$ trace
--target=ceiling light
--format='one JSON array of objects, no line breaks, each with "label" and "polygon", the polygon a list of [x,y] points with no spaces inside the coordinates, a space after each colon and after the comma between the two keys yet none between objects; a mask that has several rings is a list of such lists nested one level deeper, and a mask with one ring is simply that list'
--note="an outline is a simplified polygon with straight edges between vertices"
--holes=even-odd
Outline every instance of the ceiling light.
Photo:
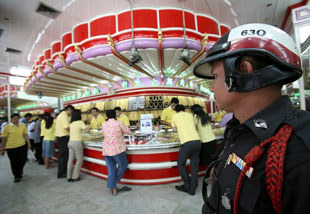
[{"label": "ceiling light", "polygon": [[14,75],[27,77],[28,76],[31,74],[31,70],[27,68],[23,67],[15,66],[17,67],[11,67],[10,69],[10,73]]},{"label": "ceiling light", "polygon": [[128,66],[132,66],[136,63],[142,62],[141,61],[142,59],[140,55],[139,54],[138,50],[135,48],[131,48],[130,53],[130,60],[128,64],[130,65]]},{"label": "ceiling light", "polygon": [[20,85],[20,86],[24,85],[24,83],[26,79],[27,78],[20,77],[10,76],[9,79],[9,81],[11,85]]},{"label": "ceiling light", "polygon": [[232,6],[231,2],[228,0],[224,0],[224,2],[230,6]]},{"label": "ceiling light", "polygon": [[191,65],[190,58],[190,54],[188,49],[187,47],[183,49],[182,48],[181,55],[180,60],[181,60],[185,63],[190,66]]}]

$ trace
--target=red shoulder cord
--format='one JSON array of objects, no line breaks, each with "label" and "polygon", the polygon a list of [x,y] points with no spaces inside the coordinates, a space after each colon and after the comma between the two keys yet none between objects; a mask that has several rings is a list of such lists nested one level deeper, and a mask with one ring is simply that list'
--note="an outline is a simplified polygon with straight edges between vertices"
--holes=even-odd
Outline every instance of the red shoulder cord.
[{"label": "red shoulder cord", "polygon": [[238,214],[238,203],[243,180],[246,172],[249,168],[253,166],[258,159],[264,154],[265,149],[264,147],[270,143],[271,143],[268,153],[265,172],[266,172],[266,186],[268,194],[272,201],[273,206],[277,213],[280,214],[282,206],[282,194],[283,172],[284,158],[286,150],[286,145],[291,135],[293,128],[289,125],[285,124],[276,134],[276,135],[266,140],[259,145],[251,149],[249,153],[245,156],[244,160],[246,164],[239,177],[234,198],[234,214]]}]

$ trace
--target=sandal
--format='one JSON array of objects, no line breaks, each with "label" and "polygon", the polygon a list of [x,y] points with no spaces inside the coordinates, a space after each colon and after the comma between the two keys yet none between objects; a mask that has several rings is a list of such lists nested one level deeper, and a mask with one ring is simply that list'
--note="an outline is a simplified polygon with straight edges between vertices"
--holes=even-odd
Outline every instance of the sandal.
[{"label": "sandal", "polygon": [[125,186],[120,189],[117,191],[122,192],[130,191],[133,190],[129,187]]},{"label": "sandal", "polygon": [[118,193],[118,189],[114,188],[116,189],[112,189],[111,192],[113,196],[116,196]]}]

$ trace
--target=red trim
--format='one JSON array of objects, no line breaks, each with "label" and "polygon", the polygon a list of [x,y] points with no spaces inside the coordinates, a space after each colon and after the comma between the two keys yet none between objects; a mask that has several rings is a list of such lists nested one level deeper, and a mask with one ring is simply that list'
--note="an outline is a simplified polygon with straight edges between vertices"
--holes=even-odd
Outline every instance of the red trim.
[{"label": "red trim", "polygon": [[201,94],[196,93],[193,89],[178,88],[168,87],[152,87],[148,88],[135,88],[124,90],[117,91],[116,94],[112,95],[103,94],[95,95],[90,97],[77,99],[73,101],[71,101],[65,102],[65,105],[83,103],[98,100],[102,100],[114,98],[119,98],[132,96],[136,96],[157,95],[177,95],[182,96],[180,95],[192,96],[196,96],[208,98],[208,96]]},{"label": "red trim", "polygon": [[21,77],[26,78],[24,76],[14,75],[9,73],[1,72],[0,71],[0,75],[12,76],[17,77]]},{"label": "red trim", "polygon": [[284,18],[282,22],[281,29],[285,30],[284,29],[284,28],[286,25],[290,15],[291,15],[291,11],[296,8],[303,6],[307,4],[308,0],[305,0],[301,2],[290,6],[288,7]]},{"label": "red trim", "polygon": [[[167,153],[147,154],[127,154],[127,158],[129,163],[153,163],[160,162],[177,161],[178,152],[167,152]],[[104,158],[101,151],[94,150],[90,148],[86,148],[85,150],[84,148],[84,156],[98,159],[103,160],[104,160]]]},{"label": "red trim", "polygon": [[[177,166],[175,167],[168,168],[162,169],[140,170],[133,170],[127,169],[123,176],[124,179],[133,179],[137,180],[152,179],[162,179],[175,177],[179,177],[180,175]],[[108,170],[106,166],[102,166],[102,165],[87,161],[84,160],[83,163],[82,167],[91,171],[99,173],[106,175],[108,174]],[[198,172],[203,171],[207,168],[205,167],[201,167],[199,166]],[[186,168],[187,168],[188,172],[190,172],[189,168],[190,168],[189,164]]]}]

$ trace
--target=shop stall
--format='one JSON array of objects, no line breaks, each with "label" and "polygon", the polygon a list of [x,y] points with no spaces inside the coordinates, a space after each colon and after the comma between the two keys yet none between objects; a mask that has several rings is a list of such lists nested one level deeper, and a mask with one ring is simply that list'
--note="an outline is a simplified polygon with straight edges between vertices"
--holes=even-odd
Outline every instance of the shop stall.
[{"label": "shop stall", "polygon": [[[158,125],[159,118],[163,109],[170,105],[171,97],[178,97],[188,112],[190,105],[199,104],[209,113],[216,107],[210,101],[210,93],[209,86],[213,81],[194,77],[192,71],[197,62],[205,57],[207,51],[219,37],[229,30],[228,26],[218,22],[215,18],[183,9],[170,7],[164,8],[157,8],[147,7],[120,11],[116,13],[99,16],[88,21],[75,25],[72,31],[63,33],[59,41],[53,42],[50,48],[46,49],[33,66],[33,71],[24,84],[25,91],[29,94],[40,94],[44,96],[52,96],[61,98],[65,106],[71,104],[82,111],[82,120],[87,121],[91,118],[90,109],[96,106],[102,113],[106,110],[119,106],[130,119],[133,136],[126,136],[129,167],[121,182],[133,184],[157,184],[181,181],[177,167],[177,157],[180,145],[175,132]],[[83,171],[102,178],[107,178],[107,169],[104,159],[101,154],[101,145],[102,139],[99,133],[93,133],[84,140],[85,145]],[[157,127],[150,133],[144,135],[140,133],[141,115],[153,115],[152,123]],[[204,175],[205,167],[199,167],[199,175]]]}]

